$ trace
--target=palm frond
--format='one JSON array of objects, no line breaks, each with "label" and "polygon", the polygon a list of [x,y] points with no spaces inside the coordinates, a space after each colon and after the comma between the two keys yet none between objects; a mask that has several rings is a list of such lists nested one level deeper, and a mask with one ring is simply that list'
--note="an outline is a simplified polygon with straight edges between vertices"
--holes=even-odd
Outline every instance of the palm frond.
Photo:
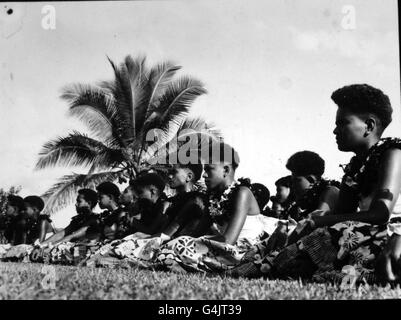
[{"label": "palm frond", "polygon": [[191,149],[195,149],[202,150],[202,148],[208,148],[209,144],[214,141],[219,141],[223,140],[223,135],[213,124],[209,124],[200,117],[196,117],[192,118],[187,118],[179,127],[173,136],[167,134],[161,137],[148,148],[144,158],[146,161],[150,161],[150,159],[155,158],[154,161],[159,162],[167,158],[165,157],[179,151],[177,150],[191,138]]},{"label": "palm frond", "polygon": [[134,123],[133,100],[132,90],[129,71],[125,62],[121,63],[119,67],[116,66],[112,60],[108,56],[108,59],[113,69],[115,77],[114,84],[110,89],[112,89],[116,107],[116,111],[120,120],[122,125],[121,130],[122,137],[126,146],[132,140],[135,133]]},{"label": "palm frond", "polygon": [[147,81],[149,76],[146,67],[146,57],[144,56],[139,56],[135,58],[131,58],[133,57],[129,55],[127,56],[126,56],[124,61],[130,78],[131,84],[132,85],[136,86],[138,84],[142,83],[143,81]]},{"label": "palm frond", "polygon": [[130,56],[125,57],[125,65],[127,69],[130,80],[133,105],[132,104],[133,124],[134,132],[136,136],[140,134],[141,130],[146,118],[147,108],[151,94],[152,89],[150,78],[150,72],[146,66],[146,58],[143,56],[139,56],[134,59]]},{"label": "palm frond", "polygon": [[59,179],[59,181],[43,194],[42,197],[45,201],[45,207],[43,211],[46,214],[53,214],[72,203],[77,195],[77,191],[82,188],[93,188],[100,183],[104,181],[113,181],[117,179],[121,172],[117,171],[115,172],[109,171],[111,172],[102,172],[89,175],[85,174],[79,174],[73,173],[69,175],[66,175]]},{"label": "palm frond", "polygon": [[151,86],[150,97],[149,95],[148,105],[146,109],[146,119],[154,110],[154,109],[158,108],[160,98],[164,95],[165,91],[170,83],[172,79],[178,70],[181,69],[181,66],[177,66],[170,62],[163,62],[153,67],[150,71],[149,78]]},{"label": "palm frond", "polygon": [[203,83],[196,79],[189,77],[183,77],[170,84],[165,92],[165,94],[161,97],[158,110],[161,114],[161,125],[162,127],[166,125],[172,121],[177,121],[176,119],[181,115],[187,113],[191,105],[197,97],[203,94],[206,94],[207,92],[203,85]]},{"label": "palm frond", "polygon": [[64,137],[59,137],[44,144],[39,154],[40,157],[36,165],[36,169],[42,169],[57,166],[55,165],[68,166],[83,166],[96,164],[100,168],[109,167],[124,160],[121,150],[111,148],[99,141],[93,139],[84,134],[74,131],[74,132]]},{"label": "palm frond", "polygon": [[76,117],[84,122],[95,136],[114,143],[119,146],[122,142],[121,131],[122,123],[117,114],[115,102],[115,98],[104,87],[94,86],[86,84],[71,84],[73,85],[68,85],[63,88],[61,98],[65,100],[69,103],[69,114]]}]

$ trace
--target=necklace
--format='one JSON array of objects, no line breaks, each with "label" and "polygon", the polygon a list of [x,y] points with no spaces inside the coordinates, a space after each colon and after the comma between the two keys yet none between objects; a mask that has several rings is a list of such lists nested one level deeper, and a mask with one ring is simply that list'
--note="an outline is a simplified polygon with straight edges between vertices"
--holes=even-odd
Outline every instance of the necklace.
[{"label": "necklace", "polygon": [[221,195],[217,197],[211,193],[209,196],[209,207],[208,205],[209,212],[210,217],[216,217],[220,216],[227,215],[231,200],[231,197],[238,188],[242,186],[250,187],[250,180],[245,178],[240,178],[232,182],[224,191]]},{"label": "necklace", "polygon": [[369,184],[374,182],[375,176],[379,168],[381,155],[387,150],[393,148],[401,149],[401,139],[397,138],[383,138],[370,148],[365,158],[361,161],[355,156],[351,159],[349,164],[345,165],[340,165],[344,172],[342,183],[356,191],[360,195],[369,191]]}]

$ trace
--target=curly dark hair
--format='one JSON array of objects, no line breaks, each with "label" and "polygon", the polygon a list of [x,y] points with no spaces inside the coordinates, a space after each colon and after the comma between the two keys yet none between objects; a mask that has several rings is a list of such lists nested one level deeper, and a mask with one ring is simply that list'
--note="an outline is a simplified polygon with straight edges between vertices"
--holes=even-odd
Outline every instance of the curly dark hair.
[{"label": "curly dark hair", "polygon": [[16,195],[10,194],[9,196],[8,194],[7,200],[8,204],[14,207],[17,207],[18,210],[24,210],[25,208],[25,206],[24,201],[22,197]]},{"label": "curly dark hair", "polygon": [[278,179],[275,183],[275,184],[276,187],[281,186],[285,186],[283,187],[289,188],[291,187],[292,181],[291,176],[284,176],[286,177],[282,177]]},{"label": "curly dark hair", "polygon": [[325,162],[317,153],[310,151],[301,151],[292,155],[287,161],[286,168],[292,172],[292,174],[302,176],[315,175],[319,177],[323,175],[325,168]]},{"label": "curly dark hair", "polygon": [[161,193],[164,191],[165,187],[165,182],[164,180],[159,174],[155,173],[145,173],[140,175],[135,179],[130,181],[130,185],[133,189],[137,191],[138,189],[151,186],[155,186],[159,191]]},{"label": "curly dark hair", "polygon": [[118,186],[111,182],[107,181],[98,185],[96,188],[98,192],[98,193],[102,193],[108,195],[112,195],[116,201],[117,201],[120,196],[120,192]]},{"label": "curly dark hair", "polygon": [[381,128],[381,132],[391,123],[393,110],[388,96],[379,89],[373,87],[367,84],[355,84],[351,85],[345,86],[333,92],[331,98],[337,105],[340,109],[345,109],[358,114],[370,114],[376,117],[379,122],[379,127]]},{"label": "curly dark hair", "polygon": [[263,210],[265,206],[266,206],[270,199],[270,192],[268,188],[264,185],[260,183],[254,183],[252,184],[251,184],[250,188],[252,192],[255,197],[260,208],[260,210]]},{"label": "curly dark hair", "polygon": [[93,208],[97,205],[98,201],[98,196],[97,192],[91,189],[85,188],[78,190],[78,195],[82,195],[87,202],[90,203],[91,208]]},{"label": "curly dark hair", "polygon": [[43,209],[45,204],[41,197],[33,195],[32,196],[28,196],[24,198],[24,202],[27,203],[32,206],[37,208],[40,213]]}]

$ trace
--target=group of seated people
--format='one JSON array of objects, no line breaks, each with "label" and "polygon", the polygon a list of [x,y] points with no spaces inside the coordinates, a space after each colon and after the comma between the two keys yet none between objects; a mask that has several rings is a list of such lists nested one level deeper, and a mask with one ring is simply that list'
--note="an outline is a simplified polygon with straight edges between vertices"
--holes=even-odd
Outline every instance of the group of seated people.
[{"label": "group of seated people", "polygon": [[[251,184],[250,179],[235,179],[235,173],[240,161],[237,152],[225,143],[219,143],[219,153],[196,163],[168,165],[166,175],[153,170],[139,174],[121,194],[117,185],[111,182],[102,182],[95,190],[80,189],[76,201],[76,215],[67,227],[59,231],[52,229],[50,217],[40,214],[45,204],[38,196],[31,196],[24,199],[10,195],[6,215],[1,222],[0,231],[8,244],[0,246],[0,256],[4,260],[22,256],[30,261],[102,266],[119,264],[123,261],[129,265],[161,270],[214,272],[235,277],[302,278],[323,281],[341,280],[351,270],[357,280],[371,282],[398,280],[401,275],[400,265],[401,243],[401,208],[398,201],[401,188],[401,140],[397,138],[382,138],[383,132],[392,120],[392,108],[388,97],[380,90],[366,84],[343,87],[335,91],[331,98],[338,105],[334,133],[339,151],[355,153],[350,162],[345,168],[342,182],[324,179],[325,162],[317,153],[310,151],[298,151],[287,160],[286,167],[292,175],[276,180],[277,194],[271,198],[267,187],[257,183]],[[166,185],[175,192],[169,197],[164,193]],[[97,204],[104,210],[101,214],[92,212]],[[24,254],[12,252],[19,247]],[[273,207],[267,206],[270,199]],[[207,189],[202,188],[201,179]]]}]

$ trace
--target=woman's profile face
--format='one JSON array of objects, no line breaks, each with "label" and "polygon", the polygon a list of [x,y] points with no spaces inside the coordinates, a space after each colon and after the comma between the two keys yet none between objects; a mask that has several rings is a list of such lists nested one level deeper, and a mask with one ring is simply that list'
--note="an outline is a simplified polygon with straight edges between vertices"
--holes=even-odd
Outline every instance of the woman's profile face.
[{"label": "woman's profile face", "polygon": [[175,189],[182,186],[186,184],[188,177],[187,171],[183,168],[176,168],[178,167],[171,169],[168,174],[168,181],[170,188]]},{"label": "woman's profile face", "polygon": [[204,170],[203,177],[204,178],[206,187],[210,190],[214,189],[221,184],[224,180],[224,164],[208,164],[204,166]]},{"label": "woman's profile face", "polygon": [[311,186],[311,184],[309,180],[305,176],[301,176],[293,175],[292,178],[292,185],[294,193],[296,199],[300,199],[306,192]]},{"label": "woman's profile face", "polygon": [[364,140],[364,136],[366,132],[366,123],[364,119],[357,115],[345,110],[339,108],[337,111],[336,120],[336,126],[333,132],[335,135],[337,144],[340,151],[348,152],[357,150],[358,148]]}]

